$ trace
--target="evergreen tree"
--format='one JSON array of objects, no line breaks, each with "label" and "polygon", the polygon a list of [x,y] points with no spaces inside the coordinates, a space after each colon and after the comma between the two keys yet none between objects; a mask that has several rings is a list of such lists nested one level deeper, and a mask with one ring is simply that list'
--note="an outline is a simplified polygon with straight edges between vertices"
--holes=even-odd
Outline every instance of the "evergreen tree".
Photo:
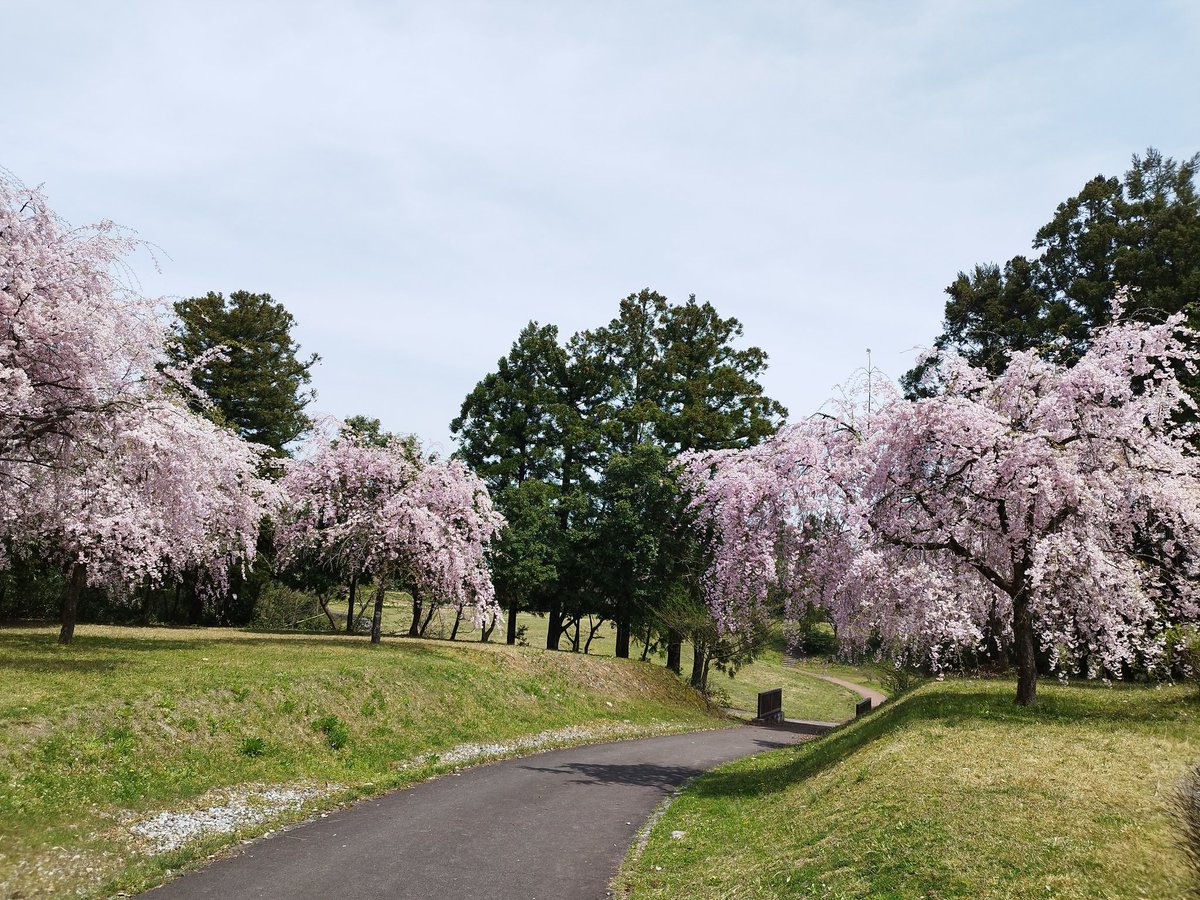
[{"label": "evergreen tree", "polygon": [[[1089,181],[1077,195],[1060,204],[1052,220],[1038,231],[1032,244],[1039,257],[1016,256],[1003,265],[979,264],[969,273],[961,272],[948,288],[943,331],[935,341],[935,349],[952,349],[995,376],[1005,369],[1009,352],[1034,349],[1054,361],[1071,364],[1085,352],[1095,331],[1112,320],[1112,302],[1123,288],[1129,292],[1125,314],[1146,322],[1161,322],[1167,315],[1184,310],[1193,326],[1200,324],[1200,199],[1195,183],[1200,154],[1179,163],[1150,148],[1144,157],[1134,155],[1131,168],[1122,179],[1100,175]],[[920,383],[926,372],[937,368],[932,361],[905,374],[904,385],[911,397],[931,390]],[[1200,383],[1193,376],[1184,380],[1194,397],[1200,397]]]},{"label": "evergreen tree", "polygon": [[169,359],[178,366],[200,361],[192,373],[193,381],[213,403],[202,411],[248,440],[269,447],[275,456],[287,456],[287,446],[307,431],[312,423],[304,411],[316,394],[306,388],[311,379],[310,370],[320,357],[315,353],[303,359],[298,355],[300,348],[291,335],[296,320],[283,306],[268,295],[235,290],[228,298],[217,292],[175,302],[174,338],[169,348]]}]

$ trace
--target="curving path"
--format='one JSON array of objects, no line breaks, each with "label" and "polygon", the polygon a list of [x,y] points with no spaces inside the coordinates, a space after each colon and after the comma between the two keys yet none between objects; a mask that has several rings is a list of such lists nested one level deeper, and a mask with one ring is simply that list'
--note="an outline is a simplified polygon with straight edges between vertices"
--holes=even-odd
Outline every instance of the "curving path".
[{"label": "curving path", "polygon": [[817,673],[802,669],[802,674],[844,687],[857,693],[862,697],[871,699],[872,703],[871,708],[875,709],[887,700],[886,695],[873,689],[836,677]]},{"label": "curving path", "polygon": [[394,792],[245,846],[240,853],[147,893],[152,900],[259,898],[365,900],[369,898],[487,898],[497,900],[585,900],[608,897],[608,885],[646,818],[675,789],[707,769],[732,759],[806,740],[807,734],[743,725],[729,729],[618,742],[553,751],[481,766]]}]

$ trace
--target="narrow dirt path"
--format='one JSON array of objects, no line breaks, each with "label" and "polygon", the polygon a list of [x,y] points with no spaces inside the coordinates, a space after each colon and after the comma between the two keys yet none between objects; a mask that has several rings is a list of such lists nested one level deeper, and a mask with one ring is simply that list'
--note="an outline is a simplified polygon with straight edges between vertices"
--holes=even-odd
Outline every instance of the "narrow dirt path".
[{"label": "narrow dirt path", "polygon": [[148,892],[152,900],[196,900],[200,898],[265,898],[363,900],[370,898],[488,898],[492,900],[587,900],[608,897],[608,885],[644,821],[670,792],[708,769],[732,759],[796,743],[810,736],[763,727],[743,726],[721,730],[618,742],[554,751],[477,767],[398,791],[246,846],[239,854]]},{"label": "narrow dirt path", "polygon": [[797,669],[803,674],[844,687],[857,693],[862,697],[872,699],[872,709],[876,708],[887,700],[887,696],[880,692],[853,682],[833,676],[815,673],[805,669]]}]

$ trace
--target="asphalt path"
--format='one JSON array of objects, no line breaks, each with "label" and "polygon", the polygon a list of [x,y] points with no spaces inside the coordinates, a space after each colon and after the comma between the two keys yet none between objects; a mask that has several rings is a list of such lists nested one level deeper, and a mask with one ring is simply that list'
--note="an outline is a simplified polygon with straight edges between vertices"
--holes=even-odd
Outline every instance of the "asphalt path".
[{"label": "asphalt path", "polygon": [[644,822],[670,792],[709,768],[732,759],[792,744],[809,735],[748,725],[721,730],[608,743],[548,752],[480,766],[400,790],[244,846],[239,853],[142,895],[157,900],[197,900],[201,898],[275,898],[293,900],[359,900],[383,898],[526,900],[589,900],[608,897],[608,885]]}]

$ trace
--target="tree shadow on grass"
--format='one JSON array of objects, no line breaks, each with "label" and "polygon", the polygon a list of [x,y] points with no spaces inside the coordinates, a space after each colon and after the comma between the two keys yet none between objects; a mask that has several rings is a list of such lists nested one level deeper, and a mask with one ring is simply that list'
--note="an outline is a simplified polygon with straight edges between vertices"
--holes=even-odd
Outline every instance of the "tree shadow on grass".
[{"label": "tree shadow on grass", "polygon": [[871,743],[899,729],[915,724],[930,723],[959,728],[980,724],[1036,728],[1066,726],[1092,730],[1125,730],[1176,725],[1200,718],[1200,698],[1180,691],[1162,693],[1140,686],[1040,685],[1038,705],[1018,708],[1013,701],[1012,682],[1001,681],[976,685],[960,682],[932,684],[887,703],[869,715],[792,749],[764,757],[749,767],[725,767],[700,778],[691,791],[698,796],[741,796],[770,794],[826,770]]},{"label": "tree shadow on grass", "polygon": [[[284,647],[297,650],[343,648],[371,650],[369,639],[361,636],[289,636],[285,634],[247,633],[247,637],[231,637],[203,636],[203,630],[180,631],[196,637],[169,638],[156,635],[138,636],[114,636],[77,634],[71,645],[63,646],[58,644],[54,633],[0,632],[0,664],[15,668],[45,669],[50,668],[70,669],[75,664],[86,662],[84,655],[91,651],[111,653],[131,653],[172,651],[241,652],[256,646]],[[439,648],[413,642],[389,641],[379,645],[385,652],[401,652],[410,657],[449,659],[454,658]]]}]

